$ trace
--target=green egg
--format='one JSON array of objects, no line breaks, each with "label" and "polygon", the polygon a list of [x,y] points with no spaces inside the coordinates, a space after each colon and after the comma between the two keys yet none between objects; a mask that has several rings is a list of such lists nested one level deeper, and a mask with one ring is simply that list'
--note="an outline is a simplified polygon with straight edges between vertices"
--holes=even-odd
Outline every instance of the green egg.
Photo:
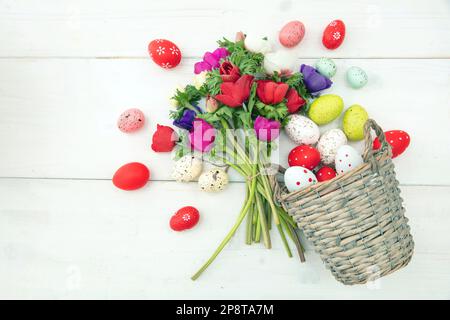
[{"label": "green egg", "polygon": [[312,103],[308,112],[308,116],[318,125],[323,125],[328,123],[336,119],[341,113],[343,109],[344,105],[342,98],[340,96],[332,94],[327,94],[319,97]]},{"label": "green egg", "polygon": [[328,78],[329,78],[333,77],[336,73],[337,69],[336,65],[332,59],[326,58],[321,58],[315,62],[315,67],[319,73]]},{"label": "green egg", "polygon": [[357,89],[361,88],[366,85],[368,81],[368,77],[365,71],[359,67],[353,66],[348,69],[346,76],[347,76],[347,81],[352,88]]},{"label": "green egg", "polygon": [[352,141],[358,141],[364,139],[364,126],[369,117],[368,112],[361,106],[357,104],[351,106],[345,111],[343,119],[343,130],[348,139]]}]

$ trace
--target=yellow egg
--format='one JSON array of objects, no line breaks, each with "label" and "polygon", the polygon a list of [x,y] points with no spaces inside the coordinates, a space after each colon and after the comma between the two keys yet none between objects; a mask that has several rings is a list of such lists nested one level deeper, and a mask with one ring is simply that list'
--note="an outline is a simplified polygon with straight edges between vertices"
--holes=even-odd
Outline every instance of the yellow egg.
[{"label": "yellow egg", "polygon": [[369,117],[367,111],[361,106],[357,104],[351,106],[345,111],[343,119],[343,130],[349,140],[356,141],[364,139],[364,126]]},{"label": "yellow egg", "polygon": [[310,108],[308,112],[308,116],[318,125],[324,125],[336,119],[341,113],[343,109],[344,105],[342,98],[340,96],[332,94],[326,94],[318,98],[312,103]]}]

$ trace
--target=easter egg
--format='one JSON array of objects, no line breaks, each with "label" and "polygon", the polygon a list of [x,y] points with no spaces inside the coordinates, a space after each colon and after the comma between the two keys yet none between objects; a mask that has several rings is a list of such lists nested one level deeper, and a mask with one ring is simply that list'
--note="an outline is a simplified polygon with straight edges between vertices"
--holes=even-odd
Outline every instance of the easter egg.
[{"label": "easter egg", "polygon": [[342,174],[352,170],[363,164],[363,160],[360,154],[352,147],[348,145],[344,145],[339,147],[336,154],[335,162],[335,166],[337,174]]},{"label": "easter egg", "polygon": [[320,162],[320,154],[318,150],[313,147],[306,145],[300,145],[291,150],[288,156],[288,160],[289,166],[301,166],[308,169],[313,170]]},{"label": "easter egg", "polygon": [[201,174],[198,180],[199,186],[202,191],[211,192],[217,192],[221,191],[225,188],[229,181],[227,172],[219,168],[213,168]]},{"label": "easter egg", "polygon": [[361,88],[366,85],[368,81],[368,77],[365,71],[359,67],[353,66],[347,70],[346,77],[348,84],[353,88],[357,89]]},{"label": "easter egg", "polygon": [[326,166],[321,167],[316,173],[316,177],[319,182],[321,182],[333,179],[336,175],[336,173],[334,169],[330,167]]},{"label": "easter egg", "polygon": [[356,104],[351,106],[345,111],[343,119],[343,130],[349,140],[354,141],[362,140],[364,137],[364,126],[369,117],[368,112],[361,106]]},{"label": "easter egg", "polygon": [[114,175],[112,181],[115,186],[120,189],[125,190],[133,190],[138,189],[144,186],[148,181],[150,177],[150,172],[148,168],[144,164],[136,162],[132,162],[124,165],[117,170]]},{"label": "easter egg", "polygon": [[285,131],[289,138],[297,144],[315,144],[318,140],[320,136],[320,131],[317,125],[312,121],[306,117],[302,116],[298,114],[291,114],[288,118],[288,122],[285,127]]},{"label": "easter egg", "polygon": [[341,113],[344,107],[343,99],[340,96],[332,94],[327,94],[319,97],[312,103],[308,112],[308,116],[318,125],[324,125],[336,119]]},{"label": "easter egg", "polygon": [[166,69],[170,69],[176,67],[180,63],[181,59],[181,52],[177,45],[172,42],[168,40],[162,39],[157,39],[150,42],[148,46],[148,50],[151,58],[155,63],[161,67]]},{"label": "easter egg", "polygon": [[284,181],[285,185],[290,192],[294,192],[314,184],[317,183],[317,179],[313,172],[303,167],[297,166],[292,166],[294,167],[289,167],[286,171],[284,175]]},{"label": "easter egg", "polygon": [[195,157],[194,155],[188,154],[177,160],[174,166],[172,173],[172,178],[178,182],[189,182],[197,178],[201,174],[203,167],[203,162]]},{"label": "easter egg", "polygon": [[281,30],[279,34],[279,40],[282,45],[289,48],[293,47],[300,43],[304,36],[305,32],[305,28],[303,23],[299,21],[292,21],[288,23],[281,29]]},{"label": "easter egg", "polygon": [[347,144],[347,138],[343,131],[339,129],[332,129],[327,131],[321,136],[319,141],[317,145],[317,148],[319,152],[322,163],[327,165],[334,164],[335,159],[338,148],[343,145]]},{"label": "easter egg", "polygon": [[338,48],[342,43],[345,37],[346,30],[344,22],[340,20],[334,20],[328,24],[323,33],[322,42],[325,47],[332,50]]},{"label": "easter egg", "polygon": [[199,211],[194,207],[190,206],[186,206],[179,209],[171,218],[169,224],[172,230],[177,231],[181,231],[193,228],[199,221],[200,217]]},{"label": "easter egg", "polygon": [[[400,130],[391,130],[384,133],[387,142],[391,145],[392,149],[392,158],[396,157],[403,153],[410,144],[410,138],[409,134],[404,131]],[[375,138],[373,145],[373,150],[377,150],[381,148],[381,144],[378,138]]]},{"label": "easter egg", "polygon": [[145,117],[142,111],[138,109],[134,108],[125,111],[120,115],[118,120],[117,123],[118,128],[123,132],[128,133],[136,131],[141,128],[144,124],[145,120]]},{"label": "easter egg", "polygon": [[320,58],[320,59],[316,61],[315,66],[316,69],[319,73],[328,78],[332,78],[336,73],[337,69],[336,65],[332,59],[326,58]]}]

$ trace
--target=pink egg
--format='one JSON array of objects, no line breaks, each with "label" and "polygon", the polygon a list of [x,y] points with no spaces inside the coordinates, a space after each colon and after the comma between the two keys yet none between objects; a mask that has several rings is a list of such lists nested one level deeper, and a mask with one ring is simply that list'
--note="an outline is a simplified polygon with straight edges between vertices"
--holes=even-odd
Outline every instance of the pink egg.
[{"label": "pink egg", "polygon": [[281,29],[281,30],[279,34],[279,40],[282,45],[289,48],[293,47],[300,43],[304,36],[305,32],[305,28],[303,23],[299,21],[292,21],[288,23]]},{"label": "pink egg", "polygon": [[142,111],[136,108],[132,108],[125,111],[121,114],[118,120],[117,124],[119,129],[123,132],[128,133],[133,132],[139,129],[144,125],[145,117]]}]

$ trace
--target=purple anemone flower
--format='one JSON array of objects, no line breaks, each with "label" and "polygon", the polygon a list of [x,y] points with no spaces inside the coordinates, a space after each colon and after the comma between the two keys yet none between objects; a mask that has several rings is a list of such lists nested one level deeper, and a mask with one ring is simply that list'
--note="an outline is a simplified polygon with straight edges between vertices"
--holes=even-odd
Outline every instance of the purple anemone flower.
[{"label": "purple anemone flower", "polygon": [[183,113],[183,114],[180,118],[173,121],[173,125],[174,125],[182,129],[187,129],[185,130],[191,131],[193,127],[193,122],[197,114],[198,113],[202,113],[202,110],[197,104],[193,103],[191,104],[197,111],[197,112],[191,109],[186,109]]},{"label": "purple anemone flower", "polygon": [[186,109],[183,114],[180,118],[173,121],[173,125],[178,127],[182,129],[185,129],[189,131],[191,130],[193,126],[193,122],[196,116],[196,112],[192,110],[188,109]]},{"label": "purple anemone flower", "polygon": [[219,67],[221,59],[222,59],[228,56],[229,54],[228,50],[225,48],[218,48],[212,52],[206,52],[203,57],[203,61],[199,62],[197,62],[194,66],[194,74],[198,74],[204,71],[209,71],[211,70]]},{"label": "purple anemone flower", "polygon": [[331,87],[332,83],[332,81],[326,77],[322,75],[314,68],[308,65],[302,64],[300,70],[300,71],[303,75],[304,79],[304,83],[308,91],[312,94]]}]

